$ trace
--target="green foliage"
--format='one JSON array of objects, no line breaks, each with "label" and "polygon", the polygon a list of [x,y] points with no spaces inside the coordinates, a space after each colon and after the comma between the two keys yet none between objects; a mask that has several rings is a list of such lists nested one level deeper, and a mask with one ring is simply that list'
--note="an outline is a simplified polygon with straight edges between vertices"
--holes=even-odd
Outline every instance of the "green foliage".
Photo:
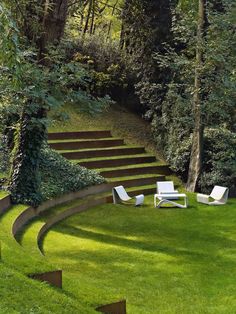
[{"label": "green foliage", "polygon": [[55,151],[46,146],[41,150],[39,166],[41,177],[41,192],[43,196],[43,200],[51,199],[58,196],[71,192],[77,191],[89,186],[104,183],[105,179],[96,172],[85,168],[75,164],[71,163]]},{"label": "green foliage", "polygon": [[6,173],[9,169],[9,153],[7,148],[6,139],[4,136],[0,136],[0,173]]},{"label": "green foliage", "polygon": [[210,192],[212,188],[216,183],[220,185],[225,186],[236,187],[236,133],[231,132],[226,129],[220,128],[215,129],[207,129],[205,132],[204,155],[203,157],[204,165],[203,172],[201,176],[200,185],[204,192]]},{"label": "green foliage", "polygon": [[[78,0],[73,3],[69,8],[70,14],[68,19],[68,23],[66,31],[68,35],[78,38],[82,38],[85,34],[89,36],[95,34],[98,36],[104,36],[107,42],[119,39],[120,35],[121,27],[121,21],[120,17],[122,12],[122,7],[125,0],[109,0],[102,2],[98,0],[88,1]],[[86,28],[87,23],[87,30]]]},{"label": "green foliage", "polygon": [[[74,102],[76,107],[84,112],[93,113],[94,108],[95,109],[95,113],[103,110],[114,102],[108,98],[116,99],[117,90],[124,90],[127,86],[127,77],[125,69],[123,57],[117,44],[113,43],[108,44],[103,39],[94,35],[92,36],[86,36],[83,40],[76,43],[70,40],[64,40],[55,52],[56,56],[58,59],[57,65],[60,69],[62,86],[67,86],[70,90],[70,96],[66,102]],[[90,111],[92,107],[92,112]]]},{"label": "green foliage", "polygon": [[41,121],[37,117],[26,115],[19,127],[21,131],[16,130],[15,135],[14,150],[13,148],[12,155],[11,176],[8,189],[11,193],[11,196],[13,203],[21,203],[30,205],[36,207],[43,201],[41,190],[41,181],[39,169],[39,159],[40,149],[45,138],[44,124],[40,123]]},{"label": "green foliage", "polygon": [[34,48],[34,45],[27,46],[23,39],[20,40],[19,33],[9,12],[1,7],[0,13],[1,23],[1,29],[0,40],[5,50],[1,52],[0,59],[0,72],[1,76],[0,89],[0,128],[3,133],[7,135],[8,148],[11,150],[11,158],[12,164],[10,168],[9,190],[11,191],[13,201],[17,203],[22,202],[35,206],[39,205],[43,199],[40,188],[39,157],[41,148],[46,136],[46,130],[48,122],[47,116],[47,112],[60,106],[63,102],[78,103],[84,111],[94,114],[103,110],[110,103],[107,97],[101,99],[90,94],[87,86],[90,79],[86,70],[74,63],[61,64],[62,57],[55,58],[57,51],[53,47],[45,60],[46,64],[41,64],[38,59],[38,50]]},{"label": "green foliage", "polygon": [[[235,138],[235,100],[236,78],[235,74],[236,62],[236,51],[235,47],[236,37],[233,22],[236,10],[235,3],[231,1],[224,1],[224,10],[216,11],[214,7],[208,6],[208,17],[209,23],[205,39],[204,52],[204,66],[202,76],[202,88],[201,92],[204,96],[202,100],[203,124],[206,129],[204,134],[205,140],[203,162],[203,171],[199,184],[202,191],[208,191],[216,184],[222,184],[233,188],[235,184],[235,168],[236,164],[235,153],[232,149],[230,140]],[[193,128],[192,95],[194,91],[196,32],[195,10],[188,10],[177,9],[173,23],[174,45],[165,45],[165,53],[159,53],[154,56],[159,67],[169,72],[173,78],[166,85],[160,84],[148,84],[148,95],[154,90],[159,99],[150,103],[149,110],[146,115],[151,118],[156,142],[164,148],[165,155],[172,168],[179,173],[186,179],[189,162],[191,143],[191,135]],[[219,150],[219,141],[224,149],[221,154]],[[166,93],[164,99],[161,96],[165,87]]]}]

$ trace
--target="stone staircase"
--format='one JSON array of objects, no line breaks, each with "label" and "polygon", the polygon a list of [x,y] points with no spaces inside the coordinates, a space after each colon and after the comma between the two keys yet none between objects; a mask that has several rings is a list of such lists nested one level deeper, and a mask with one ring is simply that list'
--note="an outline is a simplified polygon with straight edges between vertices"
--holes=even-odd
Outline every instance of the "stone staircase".
[{"label": "stone staircase", "polygon": [[126,145],[124,139],[113,137],[110,131],[106,130],[100,131],[61,132],[63,133],[49,133],[48,140],[50,147],[56,150],[72,162],[76,163],[89,169],[94,169],[104,176],[111,186],[124,185],[127,190],[133,195],[142,191],[146,194],[154,193],[156,189],[156,182],[165,180],[165,176],[171,174],[169,167],[156,159],[156,157],[147,153],[144,147],[140,146],[136,146]]},{"label": "stone staircase", "polygon": [[130,195],[133,196],[142,193],[146,195],[155,193],[156,189],[156,182],[165,180],[165,176],[171,174],[168,166],[155,159],[156,157],[147,153],[144,147],[126,145],[123,139],[112,137],[111,131],[89,131],[58,133],[50,133],[48,137],[49,145],[60,153],[66,158],[73,162],[97,171],[106,178],[107,183],[97,186],[93,186],[80,191],[74,192],[46,202],[36,209],[25,206],[11,206],[10,196],[5,193],[0,194],[0,214],[3,216],[1,221],[6,230],[17,242],[21,243],[21,246],[15,246],[23,261],[24,254],[30,254],[34,261],[36,270],[52,271],[52,265],[47,264],[43,256],[43,241],[46,234],[54,225],[71,216],[80,213],[98,205],[102,205],[108,202],[112,202],[111,190],[113,186],[124,185]]}]

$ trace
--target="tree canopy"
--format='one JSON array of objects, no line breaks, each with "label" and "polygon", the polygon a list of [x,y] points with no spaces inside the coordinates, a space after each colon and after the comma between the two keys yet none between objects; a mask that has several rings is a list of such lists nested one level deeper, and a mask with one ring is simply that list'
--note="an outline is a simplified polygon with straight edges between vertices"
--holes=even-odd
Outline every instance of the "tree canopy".
[{"label": "tree canopy", "polygon": [[217,183],[236,187],[235,154],[235,130],[236,39],[235,30],[236,8],[235,1],[229,0],[196,1],[180,0],[159,1],[123,0],[59,0],[34,0],[12,1],[4,0],[0,6],[0,40],[1,44],[0,61],[2,79],[0,85],[0,125],[6,148],[10,155],[11,170],[9,172],[8,185],[15,202],[26,199],[35,206],[41,203],[39,166],[40,152],[46,140],[47,132],[48,112],[68,102],[77,105],[83,110],[95,113],[116,101],[133,110],[147,119],[152,124],[153,138],[172,168],[184,180],[191,191],[198,190],[206,191]]}]

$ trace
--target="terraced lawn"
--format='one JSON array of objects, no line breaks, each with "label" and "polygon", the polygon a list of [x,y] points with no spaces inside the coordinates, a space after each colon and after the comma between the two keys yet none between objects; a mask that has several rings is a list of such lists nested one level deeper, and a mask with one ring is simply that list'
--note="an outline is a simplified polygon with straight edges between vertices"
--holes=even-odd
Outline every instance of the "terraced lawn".
[{"label": "terraced lawn", "polygon": [[191,206],[187,209],[168,208],[164,209],[153,209],[153,196],[146,197],[146,206],[138,208],[130,206],[106,204],[70,218],[56,226],[46,237],[44,243],[44,249],[48,260],[64,270],[64,288],[70,296],[86,300],[90,307],[122,299],[127,299],[127,310],[129,314],[184,313],[202,313],[223,314],[236,313],[236,227],[236,200],[232,198],[226,206],[212,207],[205,205],[198,205],[195,200],[195,196],[191,194],[190,199]]},{"label": "terraced lawn", "polygon": [[0,199],[2,199],[8,195],[10,193],[3,191],[0,190]]},{"label": "terraced lawn", "polygon": [[32,242],[32,246],[23,248],[16,242],[11,233],[12,225],[17,216],[24,211],[27,207],[22,205],[13,206],[2,216],[0,216],[0,230],[1,250],[0,273],[0,289],[1,293],[0,304],[0,314],[24,314],[32,313],[49,314],[56,313],[60,314],[79,313],[97,313],[91,308],[89,308],[83,300],[74,298],[57,289],[51,287],[45,283],[41,283],[28,278],[27,275],[36,272],[41,272],[54,270],[55,266],[38,252],[33,250],[37,246]]}]

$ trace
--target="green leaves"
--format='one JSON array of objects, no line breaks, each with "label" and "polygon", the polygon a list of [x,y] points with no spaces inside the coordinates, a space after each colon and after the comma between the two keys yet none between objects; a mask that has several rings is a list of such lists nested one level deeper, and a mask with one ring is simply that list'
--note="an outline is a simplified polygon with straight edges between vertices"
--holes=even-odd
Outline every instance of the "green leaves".
[{"label": "green leaves", "polygon": [[63,194],[79,190],[85,187],[98,184],[105,182],[105,179],[99,175],[95,172],[71,163],[55,151],[50,149],[46,144],[41,151],[40,158],[40,170],[41,178],[42,182],[41,187],[43,198],[45,200],[50,199]]}]

